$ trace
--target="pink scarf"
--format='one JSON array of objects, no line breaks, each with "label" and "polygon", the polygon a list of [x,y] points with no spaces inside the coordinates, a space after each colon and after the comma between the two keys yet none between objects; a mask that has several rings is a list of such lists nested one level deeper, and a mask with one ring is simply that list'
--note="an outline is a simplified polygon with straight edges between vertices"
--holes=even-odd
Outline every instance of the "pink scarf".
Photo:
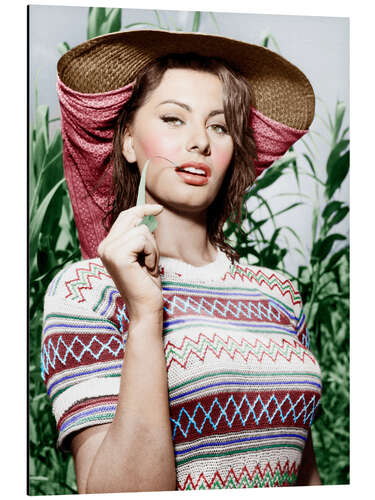
[{"label": "pink scarf", "polygon": [[[109,163],[112,146],[113,129],[119,112],[132,93],[133,84],[111,91],[99,94],[90,94],[78,92],[68,88],[58,77],[57,82],[57,90],[60,103],[62,121],[63,155],[64,170],[72,205],[81,247],[83,259],[97,257],[97,245],[107,236],[101,221],[109,208],[112,200],[110,193],[111,187],[112,167]],[[255,163],[257,177],[276,160],[282,156],[307,130],[298,130],[277,122],[263,115],[256,109],[252,107],[250,121],[257,149],[258,159]]]}]

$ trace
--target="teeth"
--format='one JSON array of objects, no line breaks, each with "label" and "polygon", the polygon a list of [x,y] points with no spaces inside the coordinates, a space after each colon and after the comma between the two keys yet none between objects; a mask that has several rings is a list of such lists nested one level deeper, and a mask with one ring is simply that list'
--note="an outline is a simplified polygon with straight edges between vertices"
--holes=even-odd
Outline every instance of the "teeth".
[{"label": "teeth", "polygon": [[193,167],[185,167],[180,170],[184,171],[189,172],[191,173],[205,175],[205,171],[204,170]]}]

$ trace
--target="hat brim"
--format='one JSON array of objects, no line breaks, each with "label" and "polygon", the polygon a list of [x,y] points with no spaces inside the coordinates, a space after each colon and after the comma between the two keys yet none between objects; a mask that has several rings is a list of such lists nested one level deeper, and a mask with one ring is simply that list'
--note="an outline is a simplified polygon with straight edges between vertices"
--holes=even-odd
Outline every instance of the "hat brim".
[{"label": "hat brim", "polygon": [[58,74],[63,83],[75,91],[86,93],[102,93],[123,87],[133,81],[140,69],[153,60],[170,53],[179,53],[194,52],[204,56],[220,58],[228,63],[230,67],[239,72],[249,81],[253,93],[254,107],[269,118],[299,130],[308,130],[314,116],[315,98],[311,84],[301,70],[279,55],[264,47],[217,35],[148,29],[118,32],[97,37],[80,44],[63,55],[58,62]]}]

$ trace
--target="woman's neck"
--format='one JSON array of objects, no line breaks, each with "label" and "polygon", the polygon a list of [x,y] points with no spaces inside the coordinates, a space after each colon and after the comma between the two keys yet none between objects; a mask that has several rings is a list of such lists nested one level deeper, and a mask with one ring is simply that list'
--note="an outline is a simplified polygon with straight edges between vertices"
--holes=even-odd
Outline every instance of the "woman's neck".
[{"label": "woman's neck", "polygon": [[154,233],[159,249],[161,256],[178,259],[194,266],[202,266],[213,262],[217,256],[217,251],[213,245],[209,242],[206,225],[206,216],[201,214],[179,214],[166,208],[157,216],[158,226]]}]

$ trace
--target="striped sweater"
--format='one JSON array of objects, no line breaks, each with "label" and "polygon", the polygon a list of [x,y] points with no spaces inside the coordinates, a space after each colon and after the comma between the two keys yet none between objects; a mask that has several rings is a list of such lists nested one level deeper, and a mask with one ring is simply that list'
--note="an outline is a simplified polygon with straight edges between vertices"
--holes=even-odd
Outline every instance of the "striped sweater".
[{"label": "striped sweater", "polygon": [[[194,267],[176,260],[161,257],[160,261],[164,306],[163,339],[169,391],[171,429],[174,446],[178,490],[293,485],[296,480],[307,435],[318,406],[321,392],[321,377],[319,365],[309,349],[309,343],[300,296],[288,279],[278,272],[255,266],[232,265],[223,253],[219,252],[216,261],[203,267]],[[98,258],[76,263],[60,271],[51,283],[46,293],[41,355],[42,374],[57,423],[59,448],[69,449],[69,437],[73,432],[94,425],[111,422],[116,411],[123,354],[126,345],[128,321],[125,305],[111,278]]]}]

